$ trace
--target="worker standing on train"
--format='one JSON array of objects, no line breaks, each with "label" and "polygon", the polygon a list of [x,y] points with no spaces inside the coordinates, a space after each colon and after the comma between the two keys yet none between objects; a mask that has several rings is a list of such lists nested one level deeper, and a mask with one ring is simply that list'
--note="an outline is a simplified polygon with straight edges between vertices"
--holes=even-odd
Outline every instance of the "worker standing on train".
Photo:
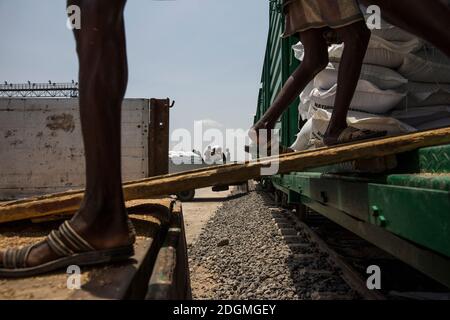
[{"label": "worker standing on train", "polygon": [[[250,130],[250,136],[253,141],[257,141],[261,130],[268,130],[268,136],[281,115],[315,77],[321,71],[328,65],[328,44],[343,42],[345,46],[339,69],[337,92],[332,116],[324,137],[324,142],[327,146],[384,136],[387,132],[376,132],[368,130],[361,130],[347,126],[347,114],[357,86],[364,57],[369,43],[370,35],[359,7],[359,3],[355,0],[284,0],[283,5],[285,16],[286,28],[283,37],[298,36],[304,47],[305,52],[302,63],[289,78],[271,106],[264,115]],[[450,56],[450,10],[448,5],[441,0],[420,1],[398,0],[359,0],[363,5],[378,5],[385,20],[428,41]],[[259,145],[270,144],[262,141]]]},{"label": "worker standing on train", "polygon": [[363,16],[356,0],[285,0],[283,6],[285,17],[285,31],[282,37],[298,36],[304,47],[304,56],[301,64],[288,79],[272,105],[261,119],[253,126],[250,135],[253,141],[257,140],[259,130],[269,130],[273,129],[277,120],[286,109],[299,95],[318,73],[328,66],[328,44],[344,42],[345,46],[338,78],[338,86],[333,115],[324,138],[324,144],[329,145],[384,136],[386,132],[377,132],[347,127],[347,113],[359,79],[363,61],[370,38],[370,32],[367,27]]}]

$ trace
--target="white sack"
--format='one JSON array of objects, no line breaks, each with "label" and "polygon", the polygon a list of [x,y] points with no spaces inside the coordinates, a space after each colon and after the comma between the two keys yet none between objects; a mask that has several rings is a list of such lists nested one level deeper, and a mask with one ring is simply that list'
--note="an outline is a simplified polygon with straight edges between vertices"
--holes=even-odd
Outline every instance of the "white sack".
[{"label": "white sack", "polygon": [[412,54],[408,54],[401,65],[398,69],[398,72],[406,78],[411,81],[433,83],[446,83],[450,84],[450,65],[447,60],[444,61],[440,59],[433,59],[433,56],[426,57]]},{"label": "white sack", "polygon": [[404,88],[405,91],[407,91],[407,97],[394,109],[402,109],[422,107],[436,106],[443,105],[450,105],[450,84],[423,83],[419,82],[409,82]]},{"label": "white sack", "polygon": [[301,94],[300,95],[300,103],[298,109],[299,113],[299,117],[304,120],[308,120],[311,116],[309,112],[311,103],[315,104],[311,101],[311,92],[315,89],[314,86],[314,81],[311,81],[305,88]]},{"label": "white sack", "polygon": [[391,117],[395,118],[413,127],[418,128],[427,123],[433,122],[439,120],[450,120],[450,105],[445,105],[441,106],[424,107],[414,108],[409,108],[405,110],[398,110],[391,113]]},{"label": "white sack", "polygon": [[[402,101],[406,95],[406,93],[397,92],[393,90],[381,90],[370,82],[363,80],[359,80],[355,94],[351,103],[350,108],[356,110],[376,114],[384,114],[390,111]],[[311,93],[311,99],[315,104],[330,107],[334,107],[337,90],[337,84],[328,90],[322,90],[315,88]]]},{"label": "white sack", "polygon": [[[382,90],[393,89],[397,88],[408,83],[408,80],[395,71],[385,67],[373,65],[363,64],[360,79],[368,81],[372,83]],[[328,67],[316,76],[314,82],[314,86],[319,89],[328,90],[336,84],[338,79],[338,73],[340,64],[335,62],[336,63],[330,63]]]},{"label": "white sack", "polygon": [[307,150],[313,147],[311,139],[312,129],[312,118],[305,123],[300,131],[297,135],[297,138],[293,145],[290,147],[292,150],[299,151]]},{"label": "white sack", "polygon": [[[305,124],[300,132],[297,136],[297,139],[291,148],[296,151],[300,151],[323,146],[323,137],[328,127],[329,122],[331,118],[331,111],[322,109],[317,109],[311,119]],[[375,131],[387,131],[388,135],[395,135],[404,133],[415,132],[416,129],[393,118],[374,115],[360,112],[350,111],[347,120],[348,125],[360,129],[367,129]]]},{"label": "white sack", "polygon": [[414,35],[398,27],[385,22],[382,23],[382,28],[380,29],[376,29],[372,30],[372,34],[378,37],[388,41],[404,42],[408,42],[412,40],[416,40],[416,39],[420,41],[420,39]]},{"label": "white sack", "polygon": [[[401,66],[406,55],[417,51],[423,47],[423,46],[420,40],[416,39],[406,42],[393,42],[387,41],[374,35],[372,35],[366,55],[364,59],[364,64],[371,64],[395,69]],[[329,56],[331,61],[340,61],[344,50],[344,44],[336,44],[329,47]],[[300,50],[297,54],[301,57],[303,55]]]},{"label": "white sack", "polygon": [[417,127],[419,128],[416,129],[422,130],[429,130],[447,127],[450,127],[450,118],[442,118],[444,119],[436,120],[431,122],[425,123]]}]

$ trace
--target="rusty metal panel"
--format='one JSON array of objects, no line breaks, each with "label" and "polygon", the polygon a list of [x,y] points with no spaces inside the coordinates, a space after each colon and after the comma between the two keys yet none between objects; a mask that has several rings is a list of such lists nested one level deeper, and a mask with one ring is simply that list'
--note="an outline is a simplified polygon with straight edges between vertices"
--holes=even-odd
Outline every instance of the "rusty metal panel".
[{"label": "rusty metal panel", "polygon": [[[84,151],[81,132],[78,104],[78,99],[0,99],[0,199],[11,199],[64,191],[84,187]],[[123,177],[125,181],[138,179],[148,176],[148,140],[149,99],[126,99],[123,104],[122,119],[122,159]]]},{"label": "rusty metal panel", "polygon": [[172,106],[169,99],[150,99],[150,117],[148,141],[148,177],[163,175],[169,173],[169,134],[170,112],[169,110]]}]

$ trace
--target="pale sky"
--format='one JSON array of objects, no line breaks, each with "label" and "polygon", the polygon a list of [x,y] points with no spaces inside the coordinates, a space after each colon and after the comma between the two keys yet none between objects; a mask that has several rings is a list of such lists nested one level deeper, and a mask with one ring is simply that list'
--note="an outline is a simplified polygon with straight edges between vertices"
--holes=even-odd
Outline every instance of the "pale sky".
[{"label": "pale sky", "polygon": [[[176,0],[172,1],[128,0],[126,10],[127,41],[130,73],[126,97],[149,98],[171,98],[176,100],[176,107],[172,111],[171,129],[192,128],[194,121],[209,119],[222,123],[226,128],[247,128],[251,125],[256,106],[268,29],[268,0]],[[0,43],[0,81],[19,83],[28,81],[37,82],[67,82],[77,78],[77,63],[72,34],[66,27],[65,0],[0,0],[0,28],[2,36]]]}]

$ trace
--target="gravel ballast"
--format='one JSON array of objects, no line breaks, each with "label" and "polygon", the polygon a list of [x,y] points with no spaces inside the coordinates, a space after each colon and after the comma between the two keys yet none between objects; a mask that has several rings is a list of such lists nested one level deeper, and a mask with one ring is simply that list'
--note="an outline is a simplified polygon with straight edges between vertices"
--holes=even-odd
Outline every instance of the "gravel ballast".
[{"label": "gravel ballast", "polygon": [[194,299],[218,299],[222,300],[237,299],[265,299],[286,300],[293,299],[352,298],[356,296],[339,275],[339,271],[328,262],[327,256],[314,247],[304,235],[285,219],[281,209],[276,208],[268,196],[256,191],[244,196],[226,201],[206,225],[199,237],[189,248],[189,254],[193,295]]}]

